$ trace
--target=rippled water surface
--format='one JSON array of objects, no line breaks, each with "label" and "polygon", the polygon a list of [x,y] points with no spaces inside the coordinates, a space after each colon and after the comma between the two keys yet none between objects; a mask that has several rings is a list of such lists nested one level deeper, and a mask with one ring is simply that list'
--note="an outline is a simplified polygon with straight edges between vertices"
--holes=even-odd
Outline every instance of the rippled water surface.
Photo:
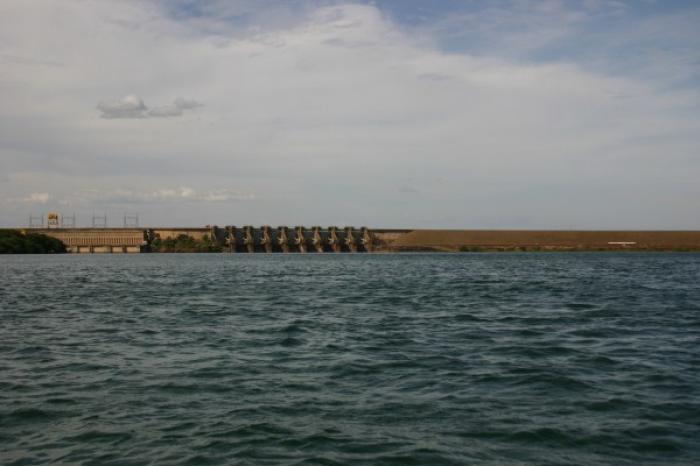
[{"label": "rippled water surface", "polygon": [[700,463],[700,254],[572,254],[501,253],[449,255],[269,255],[5,256],[0,256],[0,464],[190,465],[211,464],[388,464],[435,465],[458,464],[696,464]]}]

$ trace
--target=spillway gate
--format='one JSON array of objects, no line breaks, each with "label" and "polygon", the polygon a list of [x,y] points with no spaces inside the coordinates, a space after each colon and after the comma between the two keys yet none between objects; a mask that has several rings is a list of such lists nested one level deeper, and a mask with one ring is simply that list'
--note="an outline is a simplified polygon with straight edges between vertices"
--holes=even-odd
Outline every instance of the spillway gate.
[{"label": "spillway gate", "polygon": [[373,236],[367,227],[356,228],[349,226],[341,228],[333,226],[327,227],[314,226],[309,228],[301,226],[290,227],[286,226],[280,226],[276,227],[266,226],[255,227],[251,226],[225,226],[223,230],[223,239],[226,251],[233,253],[310,253],[371,252],[373,248]]}]

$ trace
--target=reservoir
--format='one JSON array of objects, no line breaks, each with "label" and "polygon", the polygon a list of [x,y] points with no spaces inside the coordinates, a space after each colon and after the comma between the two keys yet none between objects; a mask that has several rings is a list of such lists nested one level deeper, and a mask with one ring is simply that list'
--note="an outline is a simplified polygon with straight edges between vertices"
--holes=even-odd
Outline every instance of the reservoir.
[{"label": "reservoir", "polygon": [[303,465],[596,464],[694,464],[700,456],[700,253],[515,253],[454,254],[189,254],[0,256],[0,464]]}]

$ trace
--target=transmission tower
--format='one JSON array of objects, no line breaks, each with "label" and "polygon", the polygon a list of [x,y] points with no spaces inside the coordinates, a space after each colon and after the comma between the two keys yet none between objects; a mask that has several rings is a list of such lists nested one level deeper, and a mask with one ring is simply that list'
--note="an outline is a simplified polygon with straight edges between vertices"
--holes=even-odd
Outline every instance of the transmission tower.
[{"label": "transmission tower", "polygon": [[93,214],[92,219],[92,227],[95,228],[106,228],[107,226],[107,218],[106,214],[99,216]]},{"label": "transmission tower", "polygon": [[72,216],[67,216],[61,215],[61,228],[75,228],[76,226],[76,216],[74,212]]},{"label": "transmission tower", "polygon": [[44,217],[42,212],[41,216],[34,216],[30,214],[29,219],[29,228],[43,228],[44,226]]},{"label": "transmission tower", "polygon": [[138,213],[125,213],[123,219],[123,224],[124,228],[138,228],[139,226],[139,217]]}]

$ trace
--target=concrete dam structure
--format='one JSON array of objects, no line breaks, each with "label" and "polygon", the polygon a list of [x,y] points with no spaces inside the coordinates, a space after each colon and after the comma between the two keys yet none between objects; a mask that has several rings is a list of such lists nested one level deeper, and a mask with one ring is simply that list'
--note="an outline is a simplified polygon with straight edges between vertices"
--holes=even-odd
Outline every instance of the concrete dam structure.
[{"label": "concrete dam structure", "polygon": [[443,230],[375,229],[350,227],[258,226],[208,226],[199,228],[168,227],[154,228],[35,228],[23,230],[47,235],[59,239],[71,253],[134,253],[156,251],[155,245],[186,238],[215,246],[216,251],[232,253],[339,253],[394,252],[519,251],[597,251],[610,250],[667,251],[700,251],[700,231],[621,231],[509,230]]},{"label": "concrete dam structure", "polygon": [[373,250],[375,240],[369,229],[365,227],[357,228],[349,226],[343,227],[311,227],[297,226],[293,227],[281,226],[276,227],[264,226],[228,226],[224,227],[208,226],[201,228],[183,228],[179,227],[149,228],[46,228],[23,230],[42,234],[59,239],[70,253],[136,253],[149,251],[151,246],[157,240],[161,242],[186,237],[196,241],[206,241],[221,247],[224,252],[235,253],[336,253],[345,252],[350,253],[369,252]]}]

